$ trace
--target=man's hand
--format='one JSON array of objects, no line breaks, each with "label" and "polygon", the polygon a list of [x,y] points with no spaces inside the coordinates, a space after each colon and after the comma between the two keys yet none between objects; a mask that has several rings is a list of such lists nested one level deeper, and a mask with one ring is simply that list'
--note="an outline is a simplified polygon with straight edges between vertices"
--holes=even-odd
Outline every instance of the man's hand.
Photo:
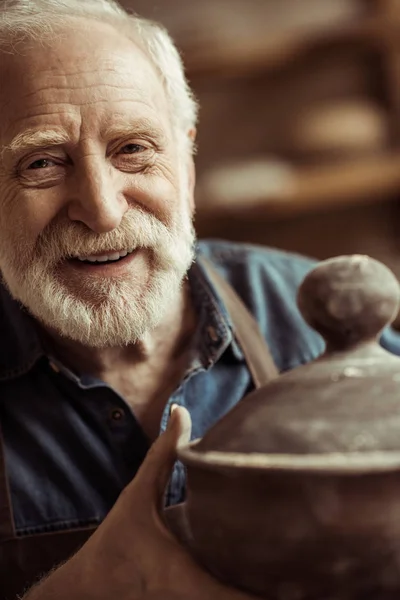
[{"label": "man's hand", "polygon": [[25,600],[44,600],[56,598],[64,600],[64,596],[76,600],[248,600],[255,598],[225,586],[217,581],[197,564],[188,552],[174,537],[165,526],[162,516],[164,494],[176,457],[176,449],[181,444],[186,444],[190,438],[191,423],[188,411],[177,406],[171,416],[167,431],[154,443],[137,475],[122,493],[110,513],[89,540],[73,558],[55,572],[27,596]]}]

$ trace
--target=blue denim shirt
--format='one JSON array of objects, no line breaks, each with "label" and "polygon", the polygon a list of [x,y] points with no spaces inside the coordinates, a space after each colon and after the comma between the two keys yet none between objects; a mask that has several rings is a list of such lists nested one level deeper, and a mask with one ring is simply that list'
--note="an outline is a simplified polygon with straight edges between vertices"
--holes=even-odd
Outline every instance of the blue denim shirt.
[{"label": "blue denim shirt", "polygon": [[[122,397],[106,384],[87,375],[79,378],[44,353],[30,318],[0,287],[0,422],[4,438],[5,454],[17,533],[21,536],[99,523],[110,509],[121,491],[135,475],[149,448],[149,443],[133,413]],[[256,318],[280,370],[284,371],[316,358],[323,350],[323,340],[305,324],[297,309],[295,300],[297,287],[314,262],[304,258],[264,248],[211,241],[198,243],[198,253],[207,256],[233,286]],[[199,262],[195,263],[188,274],[194,301],[199,317],[199,328],[194,340],[191,364],[186,376],[170,398],[162,417],[161,432],[166,428],[171,402],[187,406],[193,421],[193,438],[199,437],[252,389],[253,384],[241,350],[234,339],[232,323],[222,302]],[[167,496],[168,504],[180,502],[184,497],[185,479],[182,465],[177,462]],[[383,335],[382,345],[399,354],[400,340],[396,332],[390,330]]]}]

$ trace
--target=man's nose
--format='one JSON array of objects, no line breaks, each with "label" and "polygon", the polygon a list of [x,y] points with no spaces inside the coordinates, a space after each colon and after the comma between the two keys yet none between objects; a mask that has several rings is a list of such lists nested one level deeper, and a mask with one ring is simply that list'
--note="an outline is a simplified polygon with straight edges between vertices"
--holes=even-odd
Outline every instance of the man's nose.
[{"label": "man's nose", "polygon": [[117,228],[128,208],[128,204],[123,193],[121,174],[109,165],[96,160],[96,164],[84,164],[76,174],[74,189],[68,205],[68,215],[71,220],[81,222],[96,233],[106,233]]}]

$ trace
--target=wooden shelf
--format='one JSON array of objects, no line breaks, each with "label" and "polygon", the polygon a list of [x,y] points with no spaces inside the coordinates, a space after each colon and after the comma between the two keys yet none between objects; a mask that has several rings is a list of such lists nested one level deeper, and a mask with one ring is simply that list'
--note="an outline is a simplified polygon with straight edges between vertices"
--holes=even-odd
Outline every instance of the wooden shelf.
[{"label": "wooden shelf", "polygon": [[248,220],[261,219],[267,220],[286,219],[296,215],[329,210],[335,207],[374,202],[394,198],[400,194],[400,152],[337,164],[310,168],[300,171],[286,191],[282,191],[278,197],[265,199],[261,198],[258,201],[246,204],[246,198],[232,206],[226,203],[213,203],[211,199],[207,199],[207,205],[199,200],[197,221],[201,230],[207,230],[207,223],[236,219],[244,219]]},{"label": "wooden shelf", "polygon": [[400,25],[397,21],[378,16],[370,16],[345,26],[326,27],[317,31],[310,31],[304,28],[299,30],[271,36],[248,38],[230,45],[218,47],[212,42],[207,46],[202,45],[199,49],[191,48],[182,41],[182,51],[189,78],[210,77],[234,77],[281,68],[293,60],[297,60],[311,52],[322,50],[330,45],[338,44],[367,42],[381,45],[384,39],[397,39],[400,32]]}]

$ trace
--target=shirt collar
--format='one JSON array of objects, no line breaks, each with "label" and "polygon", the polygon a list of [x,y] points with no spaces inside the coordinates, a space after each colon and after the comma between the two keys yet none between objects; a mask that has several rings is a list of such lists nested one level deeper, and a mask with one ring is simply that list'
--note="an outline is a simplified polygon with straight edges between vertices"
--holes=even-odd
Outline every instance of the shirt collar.
[{"label": "shirt collar", "polygon": [[[243,360],[243,352],[235,340],[232,320],[217,290],[209,278],[205,266],[196,259],[189,271],[188,276],[196,309],[199,315],[199,325],[196,342],[198,353],[198,359],[203,367],[208,368],[212,366],[229,347],[234,355],[239,360]],[[46,354],[37,331],[35,321],[21,305],[11,297],[4,285],[0,284],[0,381],[12,379],[25,374],[32,369],[36,362]]]},{"label": "shirt collar", "polygon": [[[210,366],[216,362],[229,347],[232,351],[233,355],[239,360],[243,360],[244,356],[242,350],[235,339],[233,322],[221,297],[218,290],[208,276],[207,270],[201,260],[196,260],[188,274],[191,288],[196,309],[199,315],[199,320],[198,337],[200,342],[199,346],[203,357],[203,366]],[[199,257],[199,251],[197,257]]]}]

